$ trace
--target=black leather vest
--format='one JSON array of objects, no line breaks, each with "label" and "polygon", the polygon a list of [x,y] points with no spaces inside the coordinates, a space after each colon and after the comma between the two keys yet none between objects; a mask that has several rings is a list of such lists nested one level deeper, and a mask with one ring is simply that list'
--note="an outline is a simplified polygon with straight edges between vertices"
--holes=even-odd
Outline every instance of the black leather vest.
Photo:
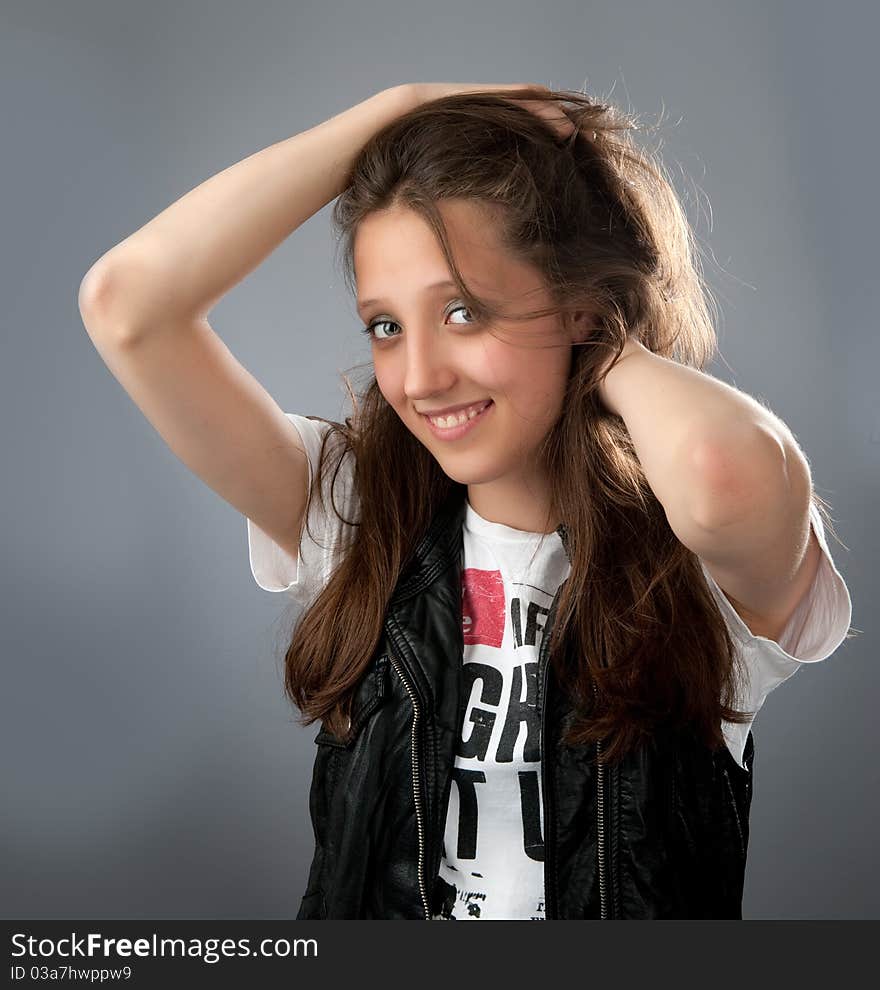
[{"label": "black leather vest", "polygon": [[[353,700],[350,738],[343,741],[322,727],[315,738],[317,748],[309,799],[316,848],[297,919],[427,919],[438,910],[441,889],[437,880],[457,742],[465,714],[462,684],[461,559],[464,500],[451,498],[438,512],[397,585],[387,609],[383,635]],[[547,919],[741,918],[752,787],[753,737],[748,734],[742,769],[724,746],[713,753],[681,732],[660,733],[616,767],[602,764],[600,747],[569,747],[561,742],[562,731],[573,713],[548,661],[550,635],[559,599],[558,591],[546,618],[538,669],[538,701],[542,725],[541,765],[544,841],[545,913]]]}]

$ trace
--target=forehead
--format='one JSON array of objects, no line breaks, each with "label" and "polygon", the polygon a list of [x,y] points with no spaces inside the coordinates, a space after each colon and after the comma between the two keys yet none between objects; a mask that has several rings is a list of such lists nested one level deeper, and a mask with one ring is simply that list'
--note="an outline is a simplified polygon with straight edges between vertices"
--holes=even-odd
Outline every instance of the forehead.
[{"label": "forehead", "polygon": [[[389,298],[399,294],[402,286],[422,287],[452,277],[437,236],[425,218],[409,208],[398,206],[392,209],[370,214],[361,221],[354,239],[353,258],[359,297]],[[445,225],[454,257],[467,282],[473,281],[475,289],[495,289],[506,292],[523,287],[525,279],[531,288],[540,279],[537,272],[529,266],[510,257],[501,246],[498,234],[498,219],[487,205],[465,200],[448,200],[436,204]]]}]

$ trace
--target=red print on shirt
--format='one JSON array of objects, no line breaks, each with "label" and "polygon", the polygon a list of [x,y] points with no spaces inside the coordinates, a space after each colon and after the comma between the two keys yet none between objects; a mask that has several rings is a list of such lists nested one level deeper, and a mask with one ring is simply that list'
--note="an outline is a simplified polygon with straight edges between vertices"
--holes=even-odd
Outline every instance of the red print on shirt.
[{"label": "red print on shirt", "polygon": [[462,621],[464,637],[464,644],[483,644],[498,648],[502,645],[505,621],[505,600],[502,576],[499,570],[483,570],[475,568],[464,568],[462,575]]}]

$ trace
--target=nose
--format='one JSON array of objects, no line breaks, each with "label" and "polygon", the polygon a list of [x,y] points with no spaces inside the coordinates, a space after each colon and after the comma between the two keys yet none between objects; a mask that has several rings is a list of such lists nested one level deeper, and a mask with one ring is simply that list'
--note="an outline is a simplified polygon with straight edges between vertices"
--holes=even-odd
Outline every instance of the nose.
[{"label": "nose", "polygon": [[420,400],[449,391],[456,381],[456,374],[443,347],[437,340],[431,328],[427,328],[424,332],[410,332],[406,345],[404,391],[409,400]]}]

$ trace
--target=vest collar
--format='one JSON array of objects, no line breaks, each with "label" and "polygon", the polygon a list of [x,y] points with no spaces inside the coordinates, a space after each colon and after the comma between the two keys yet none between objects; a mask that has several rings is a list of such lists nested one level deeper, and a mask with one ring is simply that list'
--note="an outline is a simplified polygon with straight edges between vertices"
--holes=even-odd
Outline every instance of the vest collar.
[{"label": "vest collar", "polygon": [[455,487],[436,513],[427,531],[417,545],[411,560],[402,573],[390,602],[392,608],[415,596],[441,572],[448,566],[453,557],[460,555],[462,543],[462,532],[467,502],[465,485]]},{"label": "vest collar", "polygon": [[[402,603],[412,597],[425,587],[447,565],[454,554],[461,554],[462,528],[467,506],[467,495],[465,485],[456,485],[448,497],[440,506],[426,532],[415,548],[413,557],[401,576],[390,602],[392,606]],[[560,537],[567,559],[571,564],[568,530],[563,522],[554,530]]]}]

